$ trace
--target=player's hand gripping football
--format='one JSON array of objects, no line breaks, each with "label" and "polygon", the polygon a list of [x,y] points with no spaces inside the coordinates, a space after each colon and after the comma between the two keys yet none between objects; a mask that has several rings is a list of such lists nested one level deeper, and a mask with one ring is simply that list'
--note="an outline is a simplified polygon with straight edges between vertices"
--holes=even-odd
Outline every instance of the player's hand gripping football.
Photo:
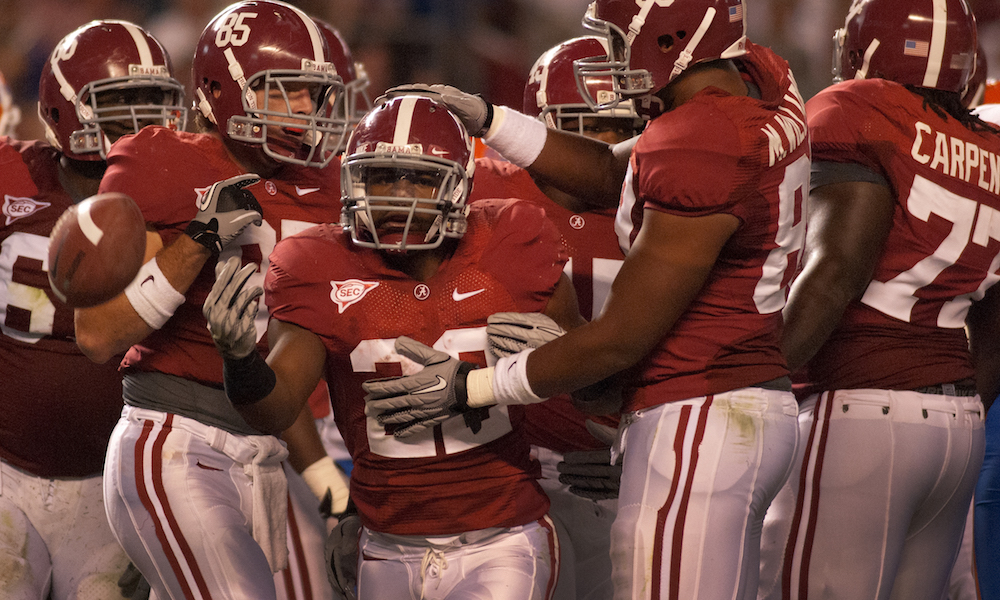
[{"label": "player's hand gripping football", "polygon": [[395,97],[403,95],[421,95],[443,103],[460,119],[470,135],[480,137],[485,134],[491,125],[494,112],[493,105],[485,101],[481,96],[467,93],[455,87],[441,84],[430,85],[418,83],[397,86],[389,89],[377,99],[375,104],[379,105]]},{"label": "player's hand gripping football", "polygon": [[241,260],[237,257],[232,257],[227,261],[216,265],[216,282],[203,305],[203,314],[207,320],[209,329],[217,348],[222,356],[229,359],[241,359],[255,351],[257,334],[254,322],[259,306],[258,300],[263,293],[263,289],[258,286],[247,286],[248,279],[257,271],[257,264],[251,263],[240,268]]},{"label": "player's hand gripping football", "polygon": [[565,330],[549,317],[541,313],[500,312],[489,316],[487,320],[487,331],[489,350],[496,358],[510,356],[529,348],[537,348],[565,334]]},{"label": "player's hand gripping football", "polygon": [[212,251],[218,253],[247,227],[252,224],[258,226],[262,224],[262,209],[255,197],[244,189],[260,181],[260,176],[250,173],[233,177],[213,184],[198,201],[199,212],[185,229],[185,233],[195,241]]},{"label": "player's hand gripping football", "polygon": [[[366,414],[375,418],[380,425],[395,425],[394,437],[404,438],[433,427],[454,416],[461,414],[473,415],[466,403],[467,397],[465,384],[468,373],[477,367],[473,364],[458,360],[443,352],[438,351],[403,335],[396,340],[395,349],[397,353],[425,367],[413,375],[391,378],[369,380],[363,384],[366,395]],[[473,419],[467,419],[467,423],[476,433],[481,424]]]},{"label": "player's hand gripping football", "polygon": [[557,464],[560,482],[569,485],[569,492],[593,500],[613,499],[618,498],[622,471],[621,456],[612,464],[611,459],[611,447],[615,442],[617,435],[617,429],[587,420],[586,426],[591,435],[609,446],[601,449],[567,452],[561,462]]}]

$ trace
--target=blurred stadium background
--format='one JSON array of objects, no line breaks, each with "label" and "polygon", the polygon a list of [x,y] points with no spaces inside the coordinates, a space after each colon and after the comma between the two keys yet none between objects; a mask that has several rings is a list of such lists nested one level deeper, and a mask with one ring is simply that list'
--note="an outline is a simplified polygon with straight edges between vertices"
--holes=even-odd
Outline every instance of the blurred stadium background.
[{"label": "blurred stadium background", "polygon": [[[530,67],[540,54],[560,41],[587,33],[579,23],[589,0],[292,0],[293,4],[337,27],[349,43],[356,60],[364,64],[372,83],[370,93],[372,98],[391,85],[410,82],[449,83],[468,91],[479,92],[492,102],[520,107],[522,90]],[[57,40],[83,23],[96,18],[127,19],[144,26],[162,41],[173,59],[176,76],[187,83],[193,47],[202,29],[216,13],[231,2],[224,0],[0,0],[0,66],[24,115],[17,135],[28,140],[43,135],[34,115],[38,77],[41,66]],[[842,24],[851,0],[747,0],[749,39],[772,47],[791,63],[802,93],[808,98],[830,82],[833,30]],[[969,0],[979,22],[981,43],[987,54],[990,78],[1000,77],[1000,0]]]}]

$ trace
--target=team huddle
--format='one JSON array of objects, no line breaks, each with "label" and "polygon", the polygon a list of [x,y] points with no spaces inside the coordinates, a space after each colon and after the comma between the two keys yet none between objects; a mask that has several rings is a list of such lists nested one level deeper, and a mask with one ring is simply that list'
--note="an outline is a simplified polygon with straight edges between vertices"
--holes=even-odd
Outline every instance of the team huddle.
[{"label": "team huddle", "polygon": [[[115,19],[89,22],[59,41],[41,72],[38,112],[47,140],[16,140],[17,115],[0,78],[0,356],[0,596],[13,599],[184,599],[723,600],[968,600],[1000,598],[999,430],[986,411],[1000,391],[1000,104],[981,104],[987,71],[967,0],[855,0],[835,38],[834,83],[804,99],[784,58],[746,38],[746,0],[594,0],[582,20],[588,34],[562,42],[540,56],[528,74],[521,111],[444,84],[412,83],[371,94],[366,74],[334,27],[278,0],[242,0],[216,14],[197,41],[187,93],[160,42],[139,25]],[[145,253],[135,278],[97,305],[65,304],[49,280],[49,240],[61,214],[100,193],[131,197],[145,222]]]}]

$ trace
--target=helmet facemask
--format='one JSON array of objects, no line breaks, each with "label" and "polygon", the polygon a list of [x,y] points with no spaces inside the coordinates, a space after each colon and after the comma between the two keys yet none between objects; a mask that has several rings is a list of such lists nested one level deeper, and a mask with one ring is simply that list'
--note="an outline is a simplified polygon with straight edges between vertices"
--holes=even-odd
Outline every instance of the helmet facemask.
[{"label": "helmet facemask", "polygon": [[[347,139],[357,125],[372,108],[372,102],[367,92],[370,81],[361,63],[354,63],[356,78],[346,83],[343,96],[344,100],[341,111],[347,124],[345,134],[340,136],[326,136],[324,149],[331,149],[336,154],[340,154],[346,149]],[[336,109],[330,114],[337,114]]]},{"label": "helmet facemask", "polygon": [[[615,108],[619,102],[632,96],[639,96],[651,93],[653,86],[652,75],[646,69],[629,69],[630,47],[627,35],[618,27],[612,23],[595,17],[596,3],[592,3],[584,17],[583,26],[606,39],[605,47],[610,51],[608,56],[598,56],[574,60],[574,70],[579,91],[590,110],[599,111]],[[590,78],[611,78],[611,92],[594,94],[588,84]]]},{"label": "helmet facemask", "polygon": [[187,118],[187,109],[183,106],[184,88],[178,81],[168,76],[143,75],[132,77],[102,79],[86,83],[77,94],[76,115],[82,127],[72,132],[69,140],[70,152],[77,154],[98,153],[102,160],[106,159],[112,143],[124,135],[136,133],[146,125],[160,125],[177,131],[185,129]]},{"label": "helmet facemask", "polygon": [[[241,96],[244,114],[233,115],[227,122],[226,134],[231,140],[260,145],[266,155],[277,161],[315,167],[324,167],[333,159],[347,131],[344,110],[344,87],[341,78],[322,69],[312,70],[268,70],[257,73],[243,84]],[[303,91],[308,92],[309,110],[305,112],[296,110],[302,103]]]},{"label": "helmet facemask", "polygon": [[466,230],[466,192],[469,182],[464,168],[454,161],[417,154],[383,153],[377,152],[356,154],[345,159],[342,179],[343,197],[342,225],[354,243],[362,247],[399,252],[435,249],[447,238],[461,238]]}]

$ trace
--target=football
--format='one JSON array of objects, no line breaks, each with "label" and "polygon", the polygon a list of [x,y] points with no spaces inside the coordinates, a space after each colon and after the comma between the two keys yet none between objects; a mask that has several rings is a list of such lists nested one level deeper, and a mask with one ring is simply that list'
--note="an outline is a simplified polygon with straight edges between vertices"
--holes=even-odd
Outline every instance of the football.
[{"label": "football", "polygon": [[107,302],[122,292],[135,277],[143,263],[146,241],[146,231],[144,219],[139,208],[128,195],[113,192],[94,195],[68,208],[60,217],[50,235],[48,251],[48,275],[51,289],[59,300],[74,308],[84,308]]}]

